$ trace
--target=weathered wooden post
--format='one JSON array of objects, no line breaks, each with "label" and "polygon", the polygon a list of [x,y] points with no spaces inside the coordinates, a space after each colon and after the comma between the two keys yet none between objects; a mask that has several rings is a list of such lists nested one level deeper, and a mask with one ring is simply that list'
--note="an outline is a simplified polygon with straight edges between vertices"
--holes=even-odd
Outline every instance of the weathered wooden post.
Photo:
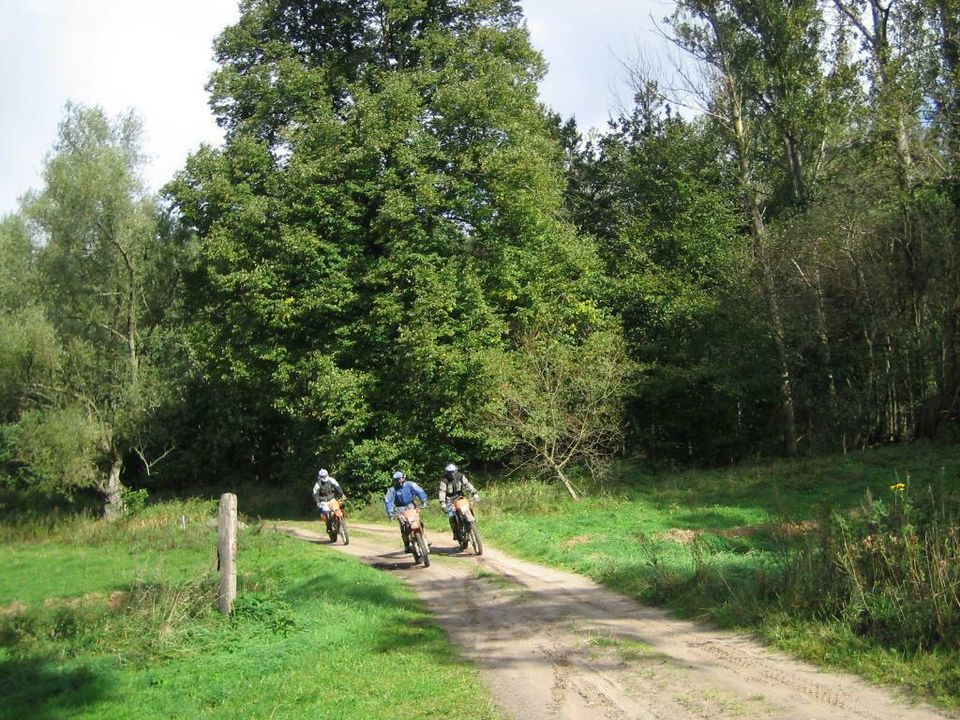
[{"label": "weathered wooden post", "polygon": [[220,572],[219,599],[219,610],[226,615],[231,613],[236,594],[236,564],[237,542],[237,498],[235,494],[225,493],[220,497],[218,523],[218,544],[217,548]]}]

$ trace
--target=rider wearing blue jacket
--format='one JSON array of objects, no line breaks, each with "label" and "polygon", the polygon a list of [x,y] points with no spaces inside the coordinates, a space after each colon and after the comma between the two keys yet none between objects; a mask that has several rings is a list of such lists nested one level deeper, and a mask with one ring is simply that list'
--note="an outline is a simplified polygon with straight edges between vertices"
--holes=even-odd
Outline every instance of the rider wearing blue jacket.
[{"label": "rider wearing blue jacket", "polygon": [[[415,499],[419,499],[421,506],[426,507],[427,503],[427,496],[424,490],[416,483],[412,481],[407,481],[403,472],[398,471],[393,474],[393,484],[384,495],[385,508],[387,515],[390,519],[400,518],[403,511],[410,507],[415,505]],[[406,553],[411,551],[408,526],[401,521],[400,527]]]}]

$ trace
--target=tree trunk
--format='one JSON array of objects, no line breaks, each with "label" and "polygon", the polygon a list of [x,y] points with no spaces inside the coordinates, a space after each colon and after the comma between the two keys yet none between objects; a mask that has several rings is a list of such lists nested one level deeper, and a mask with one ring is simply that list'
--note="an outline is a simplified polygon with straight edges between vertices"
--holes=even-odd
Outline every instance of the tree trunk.
[{"label": "tree trunk", "polygon": [[792,393],[792,379],[786,344],[784,327],[775,278],[767,256],[767,233],[749,164],[749,144],[741,111],[738,95],[734,89],[733,79],[727,75],[728,98],[734,130],[742,194],[750,224],[754,254],[761,271],[761,286],[767,312],[767,318],[772,332],[780,370],[780,391],[785,453],[791,457],[797,454],[797,436],[794,401]]},{"label": "tree trunk", "polygon": [[115,519],[121,515],[123,510],[122,487],[120,476],[122,468],[122,460],[119,455],[114,455],[111,461],[110,467],[108,471],[105,483],[101,490],[105,498],[104,513],[105,519],[111,520]]},{"label": "tree trunk", "polygon": [[960,361],[957,348],[960,307],[960,273],[956,271],[957,255],[960,250],[960,16],[960,4],[955,0],[936,0],[940,50],[942,66],[941,72],[945,93],[939,108],[940,122],[945,131],[946,162],[951,182],[950,186],[954,210],[954,246],[951,255],[954,265],[954,271],[950,273],[951,296],[948,300],[945,314],[943,334],[944,379],[941,395],[941,415],[953,414],[960,390]]},{"label": "tree trunk", "polygon": [[573,500],[578,502],[580,498],[575,488],[560,466],[554,465],[554,469],[558,477],[562,482]]}]

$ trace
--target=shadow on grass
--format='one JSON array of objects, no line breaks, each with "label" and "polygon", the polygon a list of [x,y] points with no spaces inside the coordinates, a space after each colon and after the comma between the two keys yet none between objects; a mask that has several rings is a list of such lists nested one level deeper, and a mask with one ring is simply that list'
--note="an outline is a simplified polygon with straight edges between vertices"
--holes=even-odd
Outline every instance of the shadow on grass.
[{"label": "shadow on grass", "polygon": [[369,610],[398,609],[407,612],[420,612],[420,603],[401,586],[396,586],[391,583],[374,582],[344,583],[342,575],[335,572],[320,571],[313,577],[291,588],[287,594],[290,599],[307,596],[336,595],[338,602],[346,602],[362,606],[367,606]]},{"label": "shadow on grass", "polygon": [[31,659],[27,660],[5,660],[0,663],[0,695],[3,699],[0,705],[0,720],[18,720],[28,718],[32,720],[57,720],[64,717],[68,712],[95,705],[102,701],[110,689],[111,684],[107,678],[85,667],[68,670],[58,669],[51,661]]}]

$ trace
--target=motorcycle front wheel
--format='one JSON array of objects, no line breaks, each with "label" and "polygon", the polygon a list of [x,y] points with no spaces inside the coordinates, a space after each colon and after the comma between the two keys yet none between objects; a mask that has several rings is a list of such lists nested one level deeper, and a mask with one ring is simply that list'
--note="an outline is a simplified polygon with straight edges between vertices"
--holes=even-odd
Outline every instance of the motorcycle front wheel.
[{"label": "motorcycle front wheel", "polygon": [[422,563],[424,567],[429,567],[431,562],[426,539],[425,538],[422,532],[417,534],[416,539],[416,543],[420,557],[419,559]]},{"label": "motorcycle front wheel", "polygon": [[349,544],[349,533],[345,522],[342,518],[339,522],[339,536],[345,546]]},{"label": "motorcycle front wheel", "polygon": [[475,554],[479,556],[483,554],[483,546],[481,538],[475,524],[470,526],[469,535],[470,543]]}]

